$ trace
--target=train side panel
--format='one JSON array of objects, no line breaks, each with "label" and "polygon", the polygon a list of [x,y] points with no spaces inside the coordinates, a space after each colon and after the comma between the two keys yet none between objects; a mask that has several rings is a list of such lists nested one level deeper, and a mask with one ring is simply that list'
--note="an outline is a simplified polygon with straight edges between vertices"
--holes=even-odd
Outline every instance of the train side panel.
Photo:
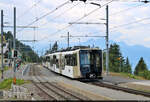
[{"label": "train side panel", "polygon": [[65,66],[65,68],[63,69],[61,74],[69,77],[74,78],[73,73],[73,67],[71,66]]}]

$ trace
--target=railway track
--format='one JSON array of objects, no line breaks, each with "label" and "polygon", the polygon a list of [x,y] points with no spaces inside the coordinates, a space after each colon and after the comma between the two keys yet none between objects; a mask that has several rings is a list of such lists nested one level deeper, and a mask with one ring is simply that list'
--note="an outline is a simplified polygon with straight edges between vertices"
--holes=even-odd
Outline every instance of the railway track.
[{"label": "railway track", "polygon": [[[55,97],[54,97],[47,93],[47,91],[42,88],[44,87],[41,87],[42,85],[36,82],[34,82],[33,80],[31,81],[34,85],[35,86],[45,95],[42,96],[48,96],[48,99],[55,100]],[[30,68],[30,73],[28,74],[35,76],[36,74],[35,73],[35,69],[34,68]]]},{"label": "railway track", "polygon": [[53,83],[48,82],[44,81],[46,82],[41,82],[45,79],[42,78],[42,80],[35,76],[39,75],[39,73],[37,70],[36,72],[34,66],[31,67],[34,67],[30,69],[32,69],[32,75],[36,77],[36,78],[39,82],[38,83],[33,81],[32,82],[33,84],[45,94],[48,95],[49,98],[53,100],[87,100],[85,99],[87,98],[83,99],[80,97],[75,95],[67,90],[66,90],[61,87],[56,84],[58,83],[51,82]]},{"label": "railway track", "polygon": [[49,99],[55,100],[55,97],[52,96],[45,91],[41,86],[42,85],[37,84],[36,82],[32,81],[32,82],[34,85],[35,86],[41,91],[42,91],[42,92],[44,95],[45,97],[45,95],[48,96]]},{"label": "railway track", "polygon": [[133,89],[123,87],[116,85],[111,84],[103,82],[94,82],[90,83],[90,84],[102,87],[104,87],[117,90],[122,91],[133,94],[147,96],[145,97],[150,97],[150,93],[148,92],[141,91]]}]

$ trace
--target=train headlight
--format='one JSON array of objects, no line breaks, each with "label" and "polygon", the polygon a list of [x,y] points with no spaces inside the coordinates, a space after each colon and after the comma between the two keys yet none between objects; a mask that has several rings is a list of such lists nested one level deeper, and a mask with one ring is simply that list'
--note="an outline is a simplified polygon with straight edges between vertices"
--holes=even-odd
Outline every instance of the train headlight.
[{"label": "train headlight", "polygon": [[96,78],[96,75],[94,74],[90,74],[89,77],[92,78]]}]

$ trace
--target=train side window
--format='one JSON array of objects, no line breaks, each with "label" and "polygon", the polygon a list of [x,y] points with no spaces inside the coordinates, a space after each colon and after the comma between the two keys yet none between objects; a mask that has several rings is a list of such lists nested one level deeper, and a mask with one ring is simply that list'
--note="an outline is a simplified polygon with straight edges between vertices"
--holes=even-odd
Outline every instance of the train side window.
[{"label": "train side window", "polygon": [[66,57],[62,56],[61,61],[61,66],[63,70],[65,67],[65,58]]},{"label": "train side window", "polygon": [[70,66],[70,55],[65,55],[65,64],[69,66]]},{"label": "train side window", "polygon": [[56,59],[56,63],[58,63],[58,59]]},{"label": "train side window", "polygon": [[65,64],[69,66],[77,66],[77,54],[68,54],[70,55],[65,55]]},{"label": "train side window", "polygon": [[76,66],[77,66],[77,54],[73,54],[73,65]]},{"label": "train side window", "polygon": [[56,67],[59,68],[59,62],[57,58],[56,61]]},{"label": "train side window", "polygon": [[65,58],[65,65],[67,65],[67,56],[66,54],[64,60]]},{"label": "train side window", "polygon": [[53,55],[53,59],[56,59],[56,55]]},{"label": "train side window", "polygon": [[50,61],[50,57],[48,57],[48,61]]},{"label": "train side window", "polygon": [[56,64],[56,55],[53,55],[53,64]]},{"label": "train side window", "polygon": [[53,64],[53,60],[54,59],[50,58],[50,65],[52,68]]},{"label": "train side window", "polygon": [[72,54],[70,57],[70,65],[73,66],[77,66],[77,54]]}]

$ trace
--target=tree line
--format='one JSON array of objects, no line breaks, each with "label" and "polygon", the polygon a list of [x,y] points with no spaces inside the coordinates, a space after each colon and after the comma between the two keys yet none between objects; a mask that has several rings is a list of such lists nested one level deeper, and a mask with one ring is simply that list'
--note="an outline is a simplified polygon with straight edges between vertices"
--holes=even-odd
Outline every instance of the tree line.
[{"label": "tree line", "polygon": [[[40,59],[38,55],[37,53],[36,55],[36,51],[35,53],[32,48],[28,45],[23,44],[23,43],[16,39],[16,50],[20,51],[18,52],[21,53],[21,58],[23,62],[35,62],[40,61]],[[8,31],[9,32],[4,32],[4,34],[6,42],[10,43],[9,44],[9,49],[8,47],[9,50],[6,55],[7,55],[8,58],[11,58],[11,52],[13,48],[13,37],[12,32]]]},{"label": "tree line", "polygon": [[[122,54],[120,50],[120,46],[118,44],[114,43],[115,44],[111,44],[109,50],[109,68],[110,68],[109,70],[113,72],[119,72],[128,73],[139,76],[144,77],[146,79],[150,79],[150,71],[149,71],[147,66],[142,56],[139,61],[138,62],[138,63],[135,68],[133,72],[131,66],[131,65],[129,60],[127,56],[125,59],[122,55]],[[104,61],[103,60],[104,70],[105,68],[105,63],[106,53],[103,53],[103,57],[104,55],[103,59]]]}]

